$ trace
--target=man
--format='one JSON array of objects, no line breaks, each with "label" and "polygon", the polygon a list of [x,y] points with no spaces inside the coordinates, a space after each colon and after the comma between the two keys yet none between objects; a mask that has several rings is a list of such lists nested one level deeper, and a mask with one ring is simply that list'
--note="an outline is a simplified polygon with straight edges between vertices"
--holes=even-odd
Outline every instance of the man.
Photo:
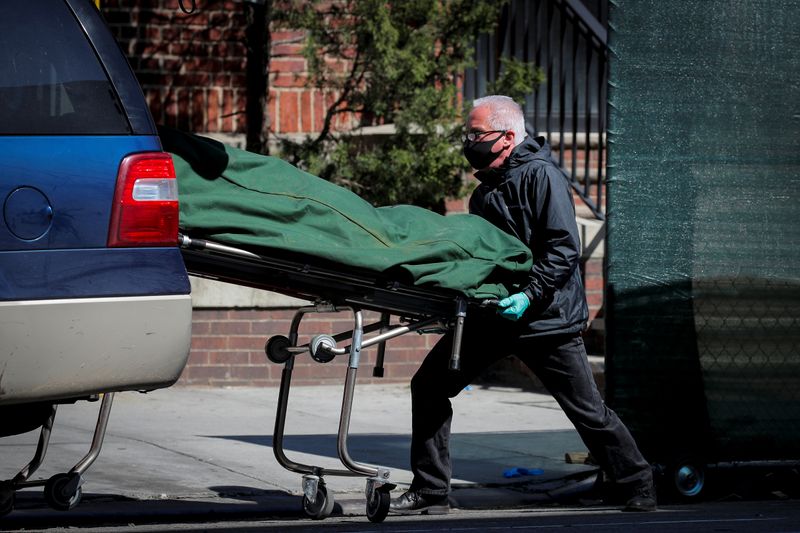
[{"label": "man", "polygon": [[391,501],[391,513],[446,513],[452,471],[449,453],[449,438],[452,412],[450,400],[492,363],[514,353],[534,372],[563,409],[611,483],[612,491],[628,511],[652,511],[656,508],[652,470],[619,417],[604,404],[590,371],[581,335],[589,315],[579,268],[580,246],[570,185],[550,160],[550,150],[544,138],[526,138],[523,110],[510,98],[497,95],[476,100],[465,124],[464,155],[477,172],[480,183],[470,199],[470,212],[480,216],[529,245],[534,261],[526,283],[498,304],[497,315],[467,318],[462,345],[460,371],[448,369],[452,335],[445,335],[430,352],[412,380],[412,426],[411,465],[414,476],[409,491]]}]

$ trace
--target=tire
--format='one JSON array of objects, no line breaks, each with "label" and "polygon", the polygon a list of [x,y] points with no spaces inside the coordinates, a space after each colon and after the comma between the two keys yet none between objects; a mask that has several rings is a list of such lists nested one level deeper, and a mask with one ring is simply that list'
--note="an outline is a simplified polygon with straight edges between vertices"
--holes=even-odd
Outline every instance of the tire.
[{"label": "tire", "polygon": [[336,348],[336,342],[334,338],[328,335],[317,335],[311,339],[309,346],[310,352],[314,360],[321,363],[327,363],[331,361],[335,358],[335,354],[327,352],[324,348]]},{"label": "tire", "polygon": [[367,500],[366,507],[366,513],[370,522],[377,523],[383,522],[387,516],[389,511],[391,498],[390,493],[383,490],[374,490]]},{"label": "tire", "polygon": [[[45,485],[44,492],[45,499],[50,507],[56,510],[63,511],[67,511],[74,508],[80,502],[82,495],[82,490],[80,486],[80,474],[74,473],[63,473],[55,475],[48,479]],[[74,488],[69,487],[74,484]]]},{"label": "tire", "polygon": [[15,501],[15,490],[13,484],[9,481],[0,482],[0,517],[7,515],[13,510]]},{"label": "tire", "polygon": [[680,458],[672,463],[667,471],[668,480],[670,492],[679,499],[685,501],[696,501],[702,499],[707,492],[707,473],[705,463],[694,456],[686,456]]},{"label": "tire", "polygon": [[304,494],[303,499],[303,509],[306,515],[315,520],[320,520],[326,518],[331,515],[334,507],[334,500],[333,496],[328,494],[327,490],[324,484],[321,481],[318,485],[315,500],[312,504]]},{"label": "tire", "polygon": [[292,345],[287,337],[281,335],[277,335],[268,339],[268,340],[265,346],[265,353],[270,361],[277,364],[283,364],[291,358],[292,354],[286,349]]}]

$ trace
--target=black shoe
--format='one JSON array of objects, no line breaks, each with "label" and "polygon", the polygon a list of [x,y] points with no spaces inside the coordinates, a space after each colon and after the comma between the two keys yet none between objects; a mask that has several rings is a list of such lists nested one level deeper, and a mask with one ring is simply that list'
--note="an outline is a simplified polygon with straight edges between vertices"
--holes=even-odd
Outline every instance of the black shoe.
[{"label": "black shoe", "polygon": [[656,501],[655,492],[652,487],[643,487],[635,490],[632,495],[627,501],[622,510],[628,512],[651,512],[656,511]]},{"label": "black shoe", "polygon": [[433,515],[440,514],[447,514],[449,511],[449,505],[447,496],[439,496],[422,494],[416,491],[408,491],[400,496],[391,500],[389,510],[390,513],[399,514],[429,514]]}]

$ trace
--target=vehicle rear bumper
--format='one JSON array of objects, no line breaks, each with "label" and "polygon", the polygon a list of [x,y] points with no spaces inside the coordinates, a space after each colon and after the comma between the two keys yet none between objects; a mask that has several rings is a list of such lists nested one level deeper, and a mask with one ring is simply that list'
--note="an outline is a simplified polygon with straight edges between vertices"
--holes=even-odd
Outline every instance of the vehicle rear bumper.
[{"label": "vehicle rear bumper", "polygon": [[168,387],[177,380],[186,363],[191,341],[191,296],[187,295],[173,295],[0,302],[0,404],[6,404],[74,398],[102,392],[129,390],[147,390]]}]

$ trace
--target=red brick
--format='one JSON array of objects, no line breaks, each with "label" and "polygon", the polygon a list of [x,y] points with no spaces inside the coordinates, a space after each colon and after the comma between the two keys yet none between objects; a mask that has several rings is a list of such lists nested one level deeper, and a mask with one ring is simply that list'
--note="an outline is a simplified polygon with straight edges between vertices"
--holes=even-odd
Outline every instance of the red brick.
[{"label": "red brick", "polygon": [[208,92],[207,123],[207,127],[206,131],[211,132],[216,132],[220,131],[220,123],[219,119],[220,111],[220,90],[216,88],[212,88]]},{"label": "red brick", "polygon": [[293,74],[306,73],[307,69],[305,60],[301,58],[273,58],[270,62],[270,73],[281,74],[291,73]]},{"label": "red brick", "polygon": [[246,321],[220,321],[210,323],[210,333],[216,335],[249,335],[251,332],[250,322]]},{"label": "red brick", "polygon": [[191,131],[198,132],[206,131],[206,101],[204,91],[201,89],[197,89],[193,91],[191,105]]},{"label": "red brick", "polygon": [[587,275],[584,281],[585,288],[588,290],[602,290],[604,286],[604,280],[601,276],[593,275]]},{"label": "red brick", "polygon": [[587,304],[590,306],[599,306],[603,305],[603,293],[587,293]]},{"label": "red brick", "polygon": [[314,90],[314,101],[313,105],[314,123],[314,131],[320,131],[323,129],[326,112],[324,101],[324,96],[322,92],[318,90]]},{"label": "red brick", "polygon": [[234,102],[234,92],[230,90],[223,92],[223,108],[222,123],[221,130],[228,132],[232,131],[234,122],[233,118]]},{"label": "red brick", "polygon": [[263,340],[259,337],[249,336],[227,336],[228,343],[228,347],[232,349],[251,350],[257,350],[262,348],[264,344]]},{"label": "red brick", "polygon": [[218,70],[215,70],[215,72],[221,71],[224,72],[244,72],[246,69],[246,61],[244,57],[238,57],[236,58],[225,58],[220,61],[218,66]]},{"label": "red brick", "polygon": [[308,90],[301,92],[300,118],[301,116],[301,132],[306,133],[313,133],[313,125],[312,121],[313,117],[312,102],[312,92]]},{"label": "red brick", "polygon": [[468,198],[463,198],[455,199],[451,198],[446,200],[446,213],[450,214],[453,213],[464,213],[468,212]]},{"label": "red brick", "polygon": [[[147,95],[148,95],[147,99],[151,113],[155,122],[159,124],[164,122],[163,113],[163,99],[161,96],[161,91],[146,91]],[[155,97],[150,97],[149,94],[155,94]]]},{"label": "red brick", "polygon": [[296,40],[301,40],[305,38],[305,32],[301,30],[282,29],[271,31],[271,35],[273,43],[278,43],[283,41]]},{"label": "red brick", "polygon": [[245,112],[246,104],[246,93],[242,90],[236,90],[234,104],[235,124],[234,131],[238,133],[246,133],[246,116]]},{"label": "red brick", "polygon": [[209,364],[214,365],[241,365],[250,363],[249,352],[243,351],[217,351],[209,353]]},{"label": "red brick", "polygon": [[184,376],[188,382],[192,383],[199,382],[207,382],[213,379],[222,380],[226,380],[229,374],[227,368],[223,366],[196,366],[192,367],[187,367],[184,371]]},{"label": "red brick", "polygon": [[198,349],[211,350],[225,349],[228,348],[228,342],[226,337],[197,336],[192,338],[192,350]]},{"label": "red brick", "polygon": [[200,366],[207,365],[209,361],[209,352],[200,350],[191,350],[187,362],[187,366]]},{"label": "red brick", "polygon": [[[295,73],[277,72],[270,72],[270,85],[278,89],[300,89],[305,88],[308,80],[307,76]],[[280,91],[282,95],[284,91]]]},{"label": "red brick", "polygon": [[212,324],[209,322],[200,322],[193,319],[192,326],[192,336],[201,336],[206,335],[210,333]]},{"label": "red brick", "polygon": [[150,25],[141,29],[142,35],[143,38],[149,41],[156,42],[160,42],[163,40],[168,40],[172,37],[171,33],[169,29],[165,29],[161,27],[155,26]]},{"label": "red brick", "polygon": [[603,272],[603,261],[600,259],[594,259],[588,260],[585,264],[585,268],[584,270],[587,275],[598,275],[602,276]]},{"label": "red brick", "polygon": [[277,320],[271,321],[257,322],[253,322],[251,325],[251,331],[253,334],[265,336],[280,335],[288,335],[290,327],[290,321],[286,320]]},{"label": "red brick", "polygon": [[298,92],[293,92],[284,91],[280,93],[279,106],[279,125],[277,129],[279,133],[295,133],[299,131],[298,110]]},{"label": "red brick", "polygon": [[259,320],[282,318],[289,319],[293,316],[294,310],[289,311],[276,309],[236,309],[231,316],[238,319]]},{"label": "red brick", "polygon": [[280,41],[274,39],[271,48],[271,54],[273,58],[297,56],[302,56],[303,44]]},{"label": "red brick", "polygon": [[202,321],[225,320],[231,318],[230,311],[225,309],[195,309],[193,312],[193,321]]},{"label": "red brick", "polygon": [[268,375],[264,365],[260,366],[244,365],[234,365],[230,367],[230,376],[234,379],[266,379],[267,375]]}]

